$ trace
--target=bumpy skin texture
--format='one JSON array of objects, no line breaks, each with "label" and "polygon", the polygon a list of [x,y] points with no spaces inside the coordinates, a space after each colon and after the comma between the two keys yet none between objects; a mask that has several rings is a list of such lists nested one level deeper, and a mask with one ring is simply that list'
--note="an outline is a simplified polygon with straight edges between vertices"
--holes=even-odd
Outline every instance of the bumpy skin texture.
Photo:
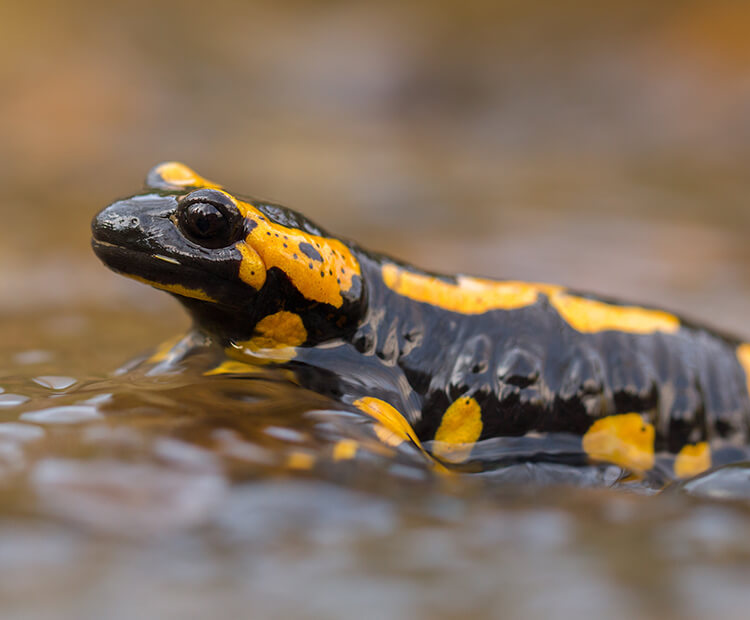
[{"label": "bumpy skin texture", "polygon": [[[173,293],[188,308],[198,327],[220,343],[234,359],[250,360],[269,351],[286,351],[275,360],[292,370],[303,385],[366,411],[363,399],[377,399],[391,406],[411,424],[421,442],[435,440],[433,454],[454,465],[482,458],[476,442],[493,438],[519,438],[519,445],[535,444],[545,459],[576,462],[575,451],[547,451],[545,440],[551,433],[576,438],[579,454],[643,471],[664,460],[681,477],[744,456],[750,409],[746,374],[747,348],[740,340],[685,321],[669,313],[611,301],[549,285],[498,282],[433,275],[335,238],[292,210],[231,196],[178,163],[157,166],[149,175],[147,193],[115,203],[100,213],[93,223],[95,251],[110,268]],[[186,235],[181,218],[196,188],[207,188],[243,218],[243,230],[221,247],[210,248]]]}]

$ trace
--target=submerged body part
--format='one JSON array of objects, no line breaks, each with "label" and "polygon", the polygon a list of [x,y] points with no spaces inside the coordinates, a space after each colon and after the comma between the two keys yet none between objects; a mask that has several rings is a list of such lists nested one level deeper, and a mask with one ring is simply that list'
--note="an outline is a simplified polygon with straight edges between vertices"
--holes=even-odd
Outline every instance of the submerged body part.
[{"label": "submerged body part", "polygon": [[[470,471],[532,460],[570,464],[611,463],[642,477],[657,470],[665,478],[691,477],[713,466],[747,458],[750,412],[750,343],[693,323],[666,311],[614,301],[552,285],[433,274],[336,238],[293,210],[231,194],[179,163],[159,164],[148,175],[146,192],[109,205],[93,221],[93,247],[100,259],[113,270],[174,294],[193,316],[196,330],[224,349],[226,358],[210,374],[245,374],[261,363],[287,368],[296,382],[372,417],[380,440],[392,446],[407,441],[445,467]],[[353,456],[357,447],[348,441],[337,448],[337,460]]]}]

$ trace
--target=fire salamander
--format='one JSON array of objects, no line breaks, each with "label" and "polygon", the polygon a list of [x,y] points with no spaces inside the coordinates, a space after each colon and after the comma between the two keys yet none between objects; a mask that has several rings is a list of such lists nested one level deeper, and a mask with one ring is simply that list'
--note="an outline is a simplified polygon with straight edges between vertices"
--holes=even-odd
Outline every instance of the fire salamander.
[{"label": "fire salamander", "polygon": [[[226,360],[212,372],[241,373],[252,364],[273,363],[292,371],[298,383],[375,418],[380,439],[392,445],[408,441],[446,467],[469,470],[487,467],[490,452],[495,465],[530,460],[571,464],[610,463],[643,477],[658,469],[672,478],[690,477],[716,465],[747,458],[749,410],[750,344],[684,320],[669,312],[610,300],[552,285],[433,274],[334,237],[300,214],[281,206],[242,198],[201,177],[180,163],[168,162],[149,171],[146,192],[107,206],[93,221],[93,249],[109,268],[175,295],[193,317],[197,330],[226,349]],[[339,459],[356,453],[356,441],[336,445]]]}]

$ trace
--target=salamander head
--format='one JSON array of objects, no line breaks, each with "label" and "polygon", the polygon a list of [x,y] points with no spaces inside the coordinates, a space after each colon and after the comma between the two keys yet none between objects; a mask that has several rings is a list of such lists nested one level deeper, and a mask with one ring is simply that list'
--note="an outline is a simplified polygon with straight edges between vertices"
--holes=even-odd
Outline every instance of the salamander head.
[{"label": "salamander head", "polygon": [[283,207],[247,201],[228,193],[181,164],[169,162],[157,166],[148,173],[145,193],[113,203],[98,214],[92,224],[94,252],[107,266],[118,272],[174,294],[196,318],[200,327],[228,338],[237,338],[252,332],[254,325],[264,317],[282,311],[308,315],[319,335],[310,341],[334,336],[346,326],[355,324],[363,311],[361,271],[357,258],[346,244],[329,236],[306,218]]}]

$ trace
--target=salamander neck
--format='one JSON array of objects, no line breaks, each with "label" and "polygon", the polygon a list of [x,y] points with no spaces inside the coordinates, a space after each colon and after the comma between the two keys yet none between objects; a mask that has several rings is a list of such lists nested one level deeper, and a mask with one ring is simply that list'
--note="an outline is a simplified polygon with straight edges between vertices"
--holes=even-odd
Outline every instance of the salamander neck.
[{"label": "salamander neck", "polygon": [[358,255],[362,269],[366,301],[366,310],[356,331],[351,335],[350,340],[361,353],[378,357],[387,365],[396,365],[404,357],[430,339],[447,342],[452,338],[458,336],[461,326],[454,316],[429,305],[416,303],[412,300],[398,293],[388,286],[383,277],[383,266],[395,263],[390,258],[358,250]]}]

